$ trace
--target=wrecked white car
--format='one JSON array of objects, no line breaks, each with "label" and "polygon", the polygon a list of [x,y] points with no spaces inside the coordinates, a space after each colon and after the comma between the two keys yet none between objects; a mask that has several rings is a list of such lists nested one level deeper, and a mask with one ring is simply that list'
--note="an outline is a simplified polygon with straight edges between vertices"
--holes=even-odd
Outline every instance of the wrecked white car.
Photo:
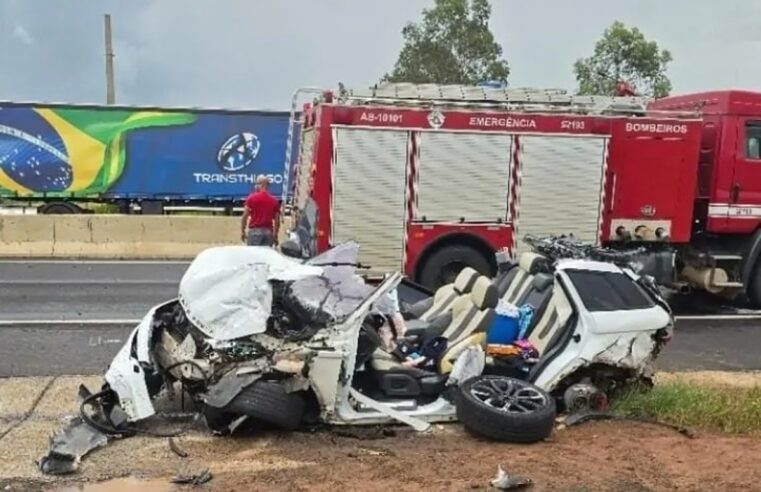
[{"label": "wrecked white car", "polygon": [[[388,275],[378,286],[369,286],[355,273],[359,245],[349,242],[306,261],[289,258],[272,249],[260,247],[219,247],[202,252],[192,263],[181,281],[178,298],[151,309],[109,366],[101,392],[84,395],[80,424],[105,435],[127,435],[134,423],[156,414],[155,397],[181,384],[211,428],[220,433],[231,432],[242,420],[252,419],[285,429],[295,429],[309,421],[335,425],[403,422],[423,432],[431,422],[461,420],[469,430],[493,439],[530,443],[549,436],[557,412],[580,403],[599,404],[610,390],[646,376],[650,364],[671,335],[674,319],[656,290],[629,270],[609,263],[585,260],[560,260],[552,265],[541,255],[526,252],[519,263],[505,265],[494,280],[464,269],[453,284],[442,287],[431,297],[413,304],[399,298],[401,274]],[[522,326],[521,339],[510,345],[489,343],[489,334],[499,302],[531,306],[532,318]],[[51,472],[55,460],[41,460],[41,469]]]}]

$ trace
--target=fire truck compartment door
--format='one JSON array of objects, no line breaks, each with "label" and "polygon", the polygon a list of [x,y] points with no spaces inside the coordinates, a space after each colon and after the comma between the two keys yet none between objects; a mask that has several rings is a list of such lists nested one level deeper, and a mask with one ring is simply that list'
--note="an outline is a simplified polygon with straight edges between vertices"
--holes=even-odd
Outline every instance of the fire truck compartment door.
[{"label": "fire truck compartment door", "polygon": [[508,215],[508,192],[512,144],[512,135],[501,134],[447,132],[421,132],[417,206],[415,218],[419,220],[438,221],[493,222],[506,222]]},{"label": "fire truck compartment door", "polygon": [[402,131],[334,128],[335,155],[333,173],[333,211],[332,220],[333,244],[355,239],[360,245],[359,262],[371,266],[373,271],[398,271],[402,266],[404,237],[406,168],[407,160],[408,132]]},{"label": "fire truck compartment door", "polygon": [[[519,204],[517,229],[520,239],[527,234],[538,235],[556,235],[573,233],[577,239],[595,244],[599,242],[599,226],[603,185],[603,172],[607,151],[607,139],[598,137],[544,136],[521,136],[522,177],[519,195]],[[528,247],[519,240],[518,251],[524,250]]]}]

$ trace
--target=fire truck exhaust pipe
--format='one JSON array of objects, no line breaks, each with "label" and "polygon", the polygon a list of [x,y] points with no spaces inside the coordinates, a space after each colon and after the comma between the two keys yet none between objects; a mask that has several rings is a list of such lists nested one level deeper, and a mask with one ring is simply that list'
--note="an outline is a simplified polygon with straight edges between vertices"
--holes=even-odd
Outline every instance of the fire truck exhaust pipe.
[{"label": "fire truck exhaust pipe", "polygon": [[729,279],[727,272],[721,268],[713,268],[707,267],[699,268],[688,265],[681,271],[681,276],[693,286],[713,294],[719,294],[726,288],[721,284],[726,284]]}]

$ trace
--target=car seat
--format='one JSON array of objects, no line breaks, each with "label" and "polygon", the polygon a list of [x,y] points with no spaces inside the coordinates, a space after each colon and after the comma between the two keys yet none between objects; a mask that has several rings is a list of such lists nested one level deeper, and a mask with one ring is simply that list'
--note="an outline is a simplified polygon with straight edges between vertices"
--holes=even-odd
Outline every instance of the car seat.
[{"label": "car seat", "polygon": [[457,298],[470,292],[477,279],[480,275],[476,270],[470,267],[464,267],[460,272],[453,283],[444,285],[438,289],[432,297],[420,301],[408,307],[403,314],[406,319],[418,319],[424,321],[429,321],[435,317],[445,313],[450,309]]},{"label": "car seat", "polygon": [[534,308],[534,314],[529,329],[544,315],[552,295],[553,291],[554,277],[550,274],[544,273],[540,273],[534,276],[528,289],[524,295],[518,302],[518,306],[529,305]]},{"label": "car seat", "polygon": [[[496,288],[488,277],[480,276],[476,281],[470,294],[457,299],[452,308],[452,321],[439,333],[425,333],[423,340],[432,340],[439,336],[447,339],[448,347],[457,346],[476,332],[483,331],[490,325],[498,298]],[[370,361],[370,366],[377,375],[380,389],[387,396],[398,397],[437,396],[444,388],[448,373],[451,369],[450,365],[444,365],[448,369],[444,375],[404,365],[392,355],[381,350],[376,350]],[[441,358],[446,357],[450,352],[449,347]]]},{"label": "car seat", "polygon": [[417,368],[403,365],[392,355],[379,349],[373,354],[370,365],[376,375],[380,390],[386,397],[402,397],[437,396],[443,392],[446,384],[447,376]]},{"label": "car seat", "polygon": [[544,355],[555,343],[562,333],[573,313],[573,307],[562,289],[554,289],[551,297],[543,313],[535,316],[535,323],[533,323],[527,336],[529,341],[536,348],[540,355]]},{"label": "car seat", "polygon": [[534,274],[546,269],[546,258],[536,253],[530,252],[526,252],[521,255],[517,268],[511,268],[497,286],[501,299],[513,305],[519,305],[519,301],[524,297],[531,286]]},{"label": "car seat", "polygon": [[494,309],[498,302],[497,287],[493,285],[488,277],[482,276],[477,279],[470,296],[470,305],[457,305],[453,310],[453,319],[449,326],[444,330],[441,336],[447,339],[450,346],[468,337],[475,332],[484,331],[490,324],[494,314]]}]

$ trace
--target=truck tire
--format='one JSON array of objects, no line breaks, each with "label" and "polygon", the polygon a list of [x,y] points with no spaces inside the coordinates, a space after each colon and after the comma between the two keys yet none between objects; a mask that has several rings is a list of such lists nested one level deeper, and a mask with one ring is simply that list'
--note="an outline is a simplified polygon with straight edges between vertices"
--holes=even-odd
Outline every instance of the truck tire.
[{"label": "truck tire", "polygon": [[428,289],[433,290],[437,289],[443,285],[453,282],[461,270],[466,267],[471,267],[483,275],[489,275],[493,273],[490,261],[477,249],[464,245],[451,245],[442,247],[431,254],[425,262],[420,271],[418,282]]},{"label": "truck tire", "polygon": [[40,206],[38,210],[38,214],[78,214],[82,213],[82,209],[78,206],[74,204],[65,202],[51,202]]},{"label": "truck tire", "polygon": [[258,381],[243,389],[223,410],[237,415],[245,415],[286,430],[296,430],[300,425],[304,415],[306,403],[304,398],[300,393],[287,393],[284,385],[276,381]]},{"label": "truck tire", "polygon": [[543,440],[551,434],[556,414],[555,402],[547,392],[523,380],[497,375],[483,375],[469,379],[461,385],[456,402],[457,417],[468,431],[492,440],[519,443],[531,443]]},{"label": "truck tire", "polygon": [[758,258],[751,274],[750,277],[747,288],[747,296],[752,306],[757,309],[761,308],[761,258]]}]

